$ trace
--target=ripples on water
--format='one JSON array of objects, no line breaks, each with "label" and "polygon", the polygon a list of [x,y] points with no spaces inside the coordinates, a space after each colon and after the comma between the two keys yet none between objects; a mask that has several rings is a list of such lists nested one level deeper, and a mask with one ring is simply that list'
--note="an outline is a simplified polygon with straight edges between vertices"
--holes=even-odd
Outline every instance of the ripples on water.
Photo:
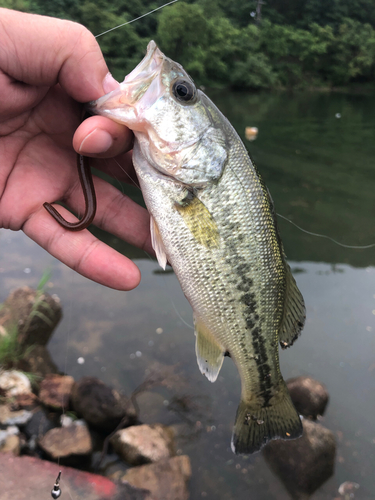
[{"label": "ripples on water", "polygon": [[[201,375],[196,364],[191,310],[173,273],[159,273],[157,264],[142,254],[110,236],[100,233],[112,246],[136,259],[142,273],[142,283],[135,291],[125,293],[107,289],[73,273],[21,234],[2,230],[0,234],[0,301],[4,300],[11,289],[26,284],[35,287],[47,266],[52,269],[52,286],[49,292],[58,294],[63,304],[64,317],[49,345],[50,351],[59,368],[78,378],[85,375],[96,376],[129,394],[141,383],[148,368],[154,363],[173,366],[187,382],[174,390],[159,388],[152,397],[139,399],[144,422],[158,421],[183,427],[189,437],[179,443],[180,450],[192,458],[191,498],[284,500],[289,498],[278,479],[270,472],[260,454],[247,458],[235,457],[229,449],[231,433],[240,391],[240,383],[236,369],[230,359],[226,358],[218,381],[212,385]],[[278,212],[310,231],[327,234],[344,243],[362,245],[375,242],[374,218],[375,212],[375,98],[371,96],[336,94],[216,94],[214,99],[242,136],[246,125],[259,127],[258,139],[250,144],[251,153],[268,185]],[[318,499],[334,498],[341,483],[348,480],[359,483],[358,498],[375,498],[374,470],[375,466],[375,250],[345,250],[330,242],[304,234],[280,218],[279,225],[286,252],[307,306],[307,323],[301,337],[292,348],[281,353],[281,365],[284,378],[307,374],[327,385],[331,398],[323,423],[334,432],[338,443],[335,475],[312,497]],[[179,402],[173,396],[186,397],[193,426],[187,425]],[[167,411],[173,405],[176,411]]]}]

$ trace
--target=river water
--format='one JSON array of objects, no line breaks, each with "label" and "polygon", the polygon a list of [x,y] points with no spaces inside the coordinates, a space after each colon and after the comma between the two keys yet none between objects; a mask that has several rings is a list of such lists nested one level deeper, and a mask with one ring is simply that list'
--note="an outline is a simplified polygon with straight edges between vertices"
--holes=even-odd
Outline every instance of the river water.
[{"label": "river water", "polygon": [[[269,469],[261,454],[237,458],[230,450],[231,431],[240,394],[240,381],[234,364],[227,357],[217,382],[213,385],[201,375],[196,364],[191,310],[172,272],[162,273],[154,260],[113,237],[96,230],[96,234],[115,248],[135,259],[142,273],[142,282],[135,291],[119,292],[104,288],[78,275],[55,260],[22,234],[0,230],[0,302],[15,288],[25,284],[36,287],[46,268],[52,272],[48,291],[59,295],[65,315],[49,344],[50,353],[60,369],[78,379],[86,375],[95,376],[129,394],[154,372],[167,373],[163,385],[149,388],[138,400],[142,419],[145,423],[159,422],[174,425],[182,435],[178,442],[178,453],[189,454],[192,464],[191,499],[240,500],[282,500],[290,498],[280,481]],[[246,143],[266,182],[274,200],[277,212],[308,231],[327,235],[345,244],[364,245],[375,242],[374,218],[375,214],[375,96],[322,93],[272,94],[224,93],[216,91],[209,94],[243,137],[246,125],[259,127],[259,135],[256,141]],[[289,261],[306,302],[307,322],[301,337],[292,348],[279,354],[284,378],[308,374],[325,384],[330,394],[329,406],[321,422],[334,433],[337,443],[335,475],[311,497],[317,500],[339,497],[337,489],[345,481],[353,481],[361,486],[355,493],[357,499],[375,499],[375,293],[375,248],[364,250],[343,248],[326,239],[304,233],[280,217],[279,227]],[[108,473],[123,466],[112,456],[105,466]]]}]

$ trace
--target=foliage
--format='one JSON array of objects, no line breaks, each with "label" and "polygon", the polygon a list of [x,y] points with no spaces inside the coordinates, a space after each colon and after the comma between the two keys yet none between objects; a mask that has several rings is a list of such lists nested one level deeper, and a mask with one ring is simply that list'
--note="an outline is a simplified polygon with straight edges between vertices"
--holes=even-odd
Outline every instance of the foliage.
[{"label": "foliage", "polygon": [[[0,367],[11,368],[18,364],[16,363],[24,358],[33,350],[34,346],[29,346],[25,348],[20,341],[19,336],[18,324],[14,324],[10,326],[0,334]],[[36,315],[48,324],[50,323],[50,319],[39,310],[42,307],[49,311],[49,306],[44,301],[44,296],[45,286],[50,279],[51,275],[50,271],[46,270],[43,274],[37,286],[37,291],[33,305],[29,315],[26,319],[23,329],[27,330],[32,320]],[[0,310],[4,305],[0,304]],[[30,376],[27,372],[26,375]]]},{"label": "foliage", "polygon": [[23,356],[23,351],[18,340],[18,329],[15,325],[4,334],[0,338],[0,367],[9,368],[16,364]]},{"label": "foliage", "polygon": [[[261,3],[257,0],[179,0],[178,2],[138,21],[99,37],[98,40],[108,64],[115,77],[120,80],[141,60],[149,39],[155,39],[165,53],[182,64],[199,85],[218,87],[228,86],[251,89],[274,88],[298,88],[316,86],[342,86],[354,82],[372,82],[375,72],[375,12],[373,0],[270,0]],[[0,0],[0,6],[70,19],[80,22],[97,35],[118,25],[125,23],[162,5],[161,0],[137,0],[125,3],[119,0],[29,0]]]}]

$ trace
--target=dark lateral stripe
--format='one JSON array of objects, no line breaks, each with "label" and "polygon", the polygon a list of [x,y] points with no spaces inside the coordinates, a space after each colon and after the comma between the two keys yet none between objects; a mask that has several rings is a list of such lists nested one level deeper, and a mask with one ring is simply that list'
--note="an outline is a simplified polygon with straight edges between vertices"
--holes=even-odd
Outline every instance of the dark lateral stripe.
[{"label": "dark lateral stripe", "polygon": [[272,396],[272,385],[271,378],[270,367],[268,363],[268,358],[266,349],[265,342],[260,331],[258,326],[251,331],[252,337],[252,344],[254,349],[255,355],[255,359],[258,371],[259,377],[259,387],[260,393],[264,401],[262,407],[267,407]]}]

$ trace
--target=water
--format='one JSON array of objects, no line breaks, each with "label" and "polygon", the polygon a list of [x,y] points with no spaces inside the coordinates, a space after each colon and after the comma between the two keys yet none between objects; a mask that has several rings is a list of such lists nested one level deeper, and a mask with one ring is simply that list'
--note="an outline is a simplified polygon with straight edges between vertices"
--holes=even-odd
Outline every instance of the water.
[{"label": "water", "polygon": [[[64,317],[49,344],[50,351],[59,368],[77,379],[85,375],[95,376],[129,394],[144,380],[150,369],[173,365],[175,374],[169,387],[156,387],[139,398],[142,420],[148,423],[157,421],[175,425],[187,435],[178,442],[179,453],[190,455],[193,471],[190,487],[191,499],[240,500],[285,500],[289,498],[280,481],[268,468],[260,453],[247,458],[235,457],[229,449],[231,433],[240,391],[240,383],[236,369],[230,359],[226,358],[217,383],[211,384],[201,375],[196,364],[191,310],[173,273],[160,273],[156,262],[112,237],[95,230],[98,235],[114,247],[135,259],[142,272],[142,283],[136,290],[127,293],[109,290],[78,275],[55,260],[22,234],[1,230],[0,235],[0,302],[13,288],[26,284],[35,287],[45,269],[50,267],[52,275],[49,291],[60,296],[64,310]],[[278,212],[310,231],[326,234],[344,243],[362,245],[375,242],[374,217],[375,157],[374,128],[375,96],[335,94],[249,94],[216,92],[211,95],[243,137],[245,126],[257,126],[260,134],[255,142],[247,144],[270,190]],[[281,352],[281,366],[284,378],[308,374],[327,385],[330,395],[330,402],[322,423],[336,434],[337,446],[335,475],[312,497],[317,500],[338,498],[337,489],[343,481],[352,481],[361,484],[355,499],[375,499],[375,429],[374,425],[375,403],[375,249],[351,250],[339,247],[329,241],[304,234],[280,218],[279,225],[286,252],[307,306],[307,322],[301,337],[291,349]]]}]

